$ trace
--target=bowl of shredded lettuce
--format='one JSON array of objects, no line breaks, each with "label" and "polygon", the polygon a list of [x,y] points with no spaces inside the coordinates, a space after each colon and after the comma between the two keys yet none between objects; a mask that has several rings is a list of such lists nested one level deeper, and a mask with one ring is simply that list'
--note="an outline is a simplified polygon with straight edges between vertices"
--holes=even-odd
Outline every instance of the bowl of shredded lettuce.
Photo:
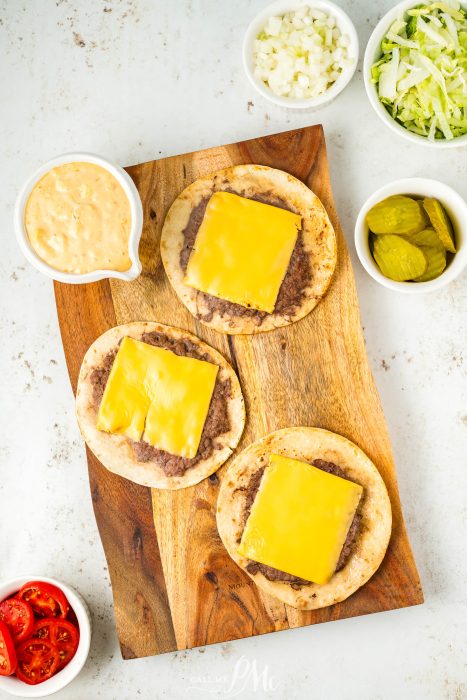
[{"label": "bowl of shredded lettuce", "polygon": [[394,7],[379,22],[371,36],[366,49],[364,61],[364,76],[366,89],[371,103],[379,116],[396,132],[414,142],[436,147],[455,147],[467,145],[467,10],[456,0],[447,0],[418,5],[411,0],[405,0]]}]

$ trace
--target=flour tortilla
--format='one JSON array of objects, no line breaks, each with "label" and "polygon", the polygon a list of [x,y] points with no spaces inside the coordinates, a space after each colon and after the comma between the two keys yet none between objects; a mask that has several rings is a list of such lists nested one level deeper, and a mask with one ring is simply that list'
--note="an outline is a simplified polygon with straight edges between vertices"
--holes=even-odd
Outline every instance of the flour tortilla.
[{"label": "flour tortilla", "polygon": [[[229,457],[238,443],[243,430],[245,419],[244,401],[238,379],[233,369],[218,352],[187,331],[153,322],[136,322],[118,326],[101,335],[89,348],[83,360],[79,376],[76,397],[76,413],[81,432],[88,446],[104,466],[111,471],[134,482],[150,487],[171,490],[185,488],[196,484],[216,471]],[[218,375],[221,379],[231,378],[231,397],[227,399],[231,430],[215,439],[220,449],[215,449],[209,457],[190,468],[181,476],[167,476],[155,461],[139,462],[134,454],[130,440],[124,436],[99,431],[96,426],[97,414],[93,399],[93,389],[90,379],[92,371],[101,366],[106,355],[117,347],[120,340],[125,336],[140,340],[143,333],[159,332],[171,337],[188,339],[210,357],[211,361],[220,367]]]},{"label": "flour tortilla", "polygon": [[[337,251],[335,233],[326,211],[318,198],[303,182],[283,171],[259,165],[240,165],[222,170],[194,182],[181,192],[168,211],[161,234],[161,256],[166,273],[179,298],[194,316],[208,326],[218,331],[230,334],[253,334],[288,325],[306,316],[315,306],[326,292],[336,265]],[[184,284],[184,272],[180,264],[180,254],[184,240],[183,232],[195,207],[204,199],[211,196],[214,192],[227,189],[246,197],[261,195],[278,198],[288,203],[291,209],[302,216],[303,245],[309,257],[311,274],[301,305],[291,314],[272,313],[267,315],[259,326],[253,318],[246,317],[221,315],[215,310],[211,321],[202,319],[210,310],[202,294],[197,290]]]},{"label": "flour tortilla", "polygon": [[[223,476],[217,506],[217,523],[220,536],[229,554],[262,590],[295,608],[310,610],[325,607],[346,599],[367,581],[377,570],[384,556],[390,539],[392,522],[391,505],[385,485],[376,467],[358,447],[344,437],[322,429],[303,427],[283,429],[272,433],[250,446],[236,457]],[[240,555],[237,550],[243,531],[243,515],[246,495],[243,489],[248,485],[251,475],[259,468],[267,465],[271,452],[311,463],[315,459],[321,459],[335,463],[345,471],[346,475],[364,488],[361,504],[362,519],[354,549],[343,569],[333,575],[328,584],[320,585],[312,583],[295,590],[290,583],[270,581],[260,572],[253,575],[245,571],[248,560]]]}]

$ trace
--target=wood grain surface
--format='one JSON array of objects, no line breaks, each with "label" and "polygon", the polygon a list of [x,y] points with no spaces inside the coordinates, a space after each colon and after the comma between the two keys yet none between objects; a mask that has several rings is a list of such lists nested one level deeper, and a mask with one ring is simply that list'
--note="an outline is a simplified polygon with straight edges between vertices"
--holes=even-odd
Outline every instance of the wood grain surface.
[{"label": "wood grain surface", "polygon": [[[332,199],[322,127],[316,126],[141,164],[127,169],[137,186],[144,206],[144,229],[140,246],[143,274],[130,284],[116,280],[81,286],[55,284],[57,310],[73,389],[85,350],[96,337],[114,324],[149,319],[189,329],[221,352],[239,373],[247,409],[247,423],[239,450],[270,431],[287,426],[306,425],[322,427],[340,433],[358,444],[377,465],[388,487],[393,511],[393,532],[387,555],[375,576],[348,600],[326,609],[304,612],[295,610],[262,593],[228,556],[218,535],[215,516],[217,493],[225,468],[195,487],[173,492],[147,489],[107,472],[88,451],[89,473],[94,509],[111,576],[118,633],[124,658],[138,657],[422,603],[423,595],[402,517],[395,468],[384,416],[366,357],[352,268]],[[219,169],[241,163],[256,163],[284,169],[304,181],[322,199],[336,230],[338,241],[338,266],[328,294],[308,317],[289,327],[260,335],[228,337],[205,327],[193,317],[178,300],[163,271],[159,249],[160,232],[167,209],[181,190],[195,179]]]}]

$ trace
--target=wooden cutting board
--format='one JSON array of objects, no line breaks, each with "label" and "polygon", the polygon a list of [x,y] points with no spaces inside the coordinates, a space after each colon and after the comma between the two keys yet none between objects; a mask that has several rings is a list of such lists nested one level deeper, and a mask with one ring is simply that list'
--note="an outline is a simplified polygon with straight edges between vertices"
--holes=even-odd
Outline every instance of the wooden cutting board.
[{"label": "wooden cutting board", "polygon": [[[140,249],[144,273],[131,284],[112,279],[89,285],[54,285],[62,337],[73,391],[84,353],[97,336],[116,324],[150,319],[190,330],[220,351],[239,373],[247,409],[247,424],[238,450],[274,429],[299,425],[323,427],[340,433],[358,444],[378,466],[389,490],[393,512],[393,534],[384,562],[373,578],[348,600],[321,610],[302,613],[260,592],[249,577],[230,559],[217,533],[215,514],[219,484],[226,467],[195,487],[173,492],[147,489],[108,472],[88,450],[87,454],[92,501],[112,581],[116,622],[123,658],[134,658],[246,637],[279,630],[419,604],[424,599],[402,516],[394,463],[383,412],[367,361],[352,268],[331,194],[323,128],[315,126],[132,166],[127,169],[140,193],[144,209],[144,228]],[[167,281],[160,259],[159,238],[166,211],[179,192],[192,181],[223,167],[252,162],[283,169],[303,181],[322,199],[338,236],[338,265],[329,293],[310,315],[294,325],[265,334],[229,337],[202,326],[181,304]]]}]

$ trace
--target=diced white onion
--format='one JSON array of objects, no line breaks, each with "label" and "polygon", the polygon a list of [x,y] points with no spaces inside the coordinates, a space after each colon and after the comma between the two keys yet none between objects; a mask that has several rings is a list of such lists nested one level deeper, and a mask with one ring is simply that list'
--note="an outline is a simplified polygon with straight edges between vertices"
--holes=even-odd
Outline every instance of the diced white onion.
[{"label": "diced white onion", "polygon": [[295,12],[290,12],[280,16],[270,17],[265,26],[258,36],[253,45],[254,75],[265,83],[275,94],[296,99],[314,98],[322,94],[340,77],[342,70],[350,64],[348,52],[350,44],[349,37],[342,34],[336,23],[336,18],[318,10],[306,6]]}]

